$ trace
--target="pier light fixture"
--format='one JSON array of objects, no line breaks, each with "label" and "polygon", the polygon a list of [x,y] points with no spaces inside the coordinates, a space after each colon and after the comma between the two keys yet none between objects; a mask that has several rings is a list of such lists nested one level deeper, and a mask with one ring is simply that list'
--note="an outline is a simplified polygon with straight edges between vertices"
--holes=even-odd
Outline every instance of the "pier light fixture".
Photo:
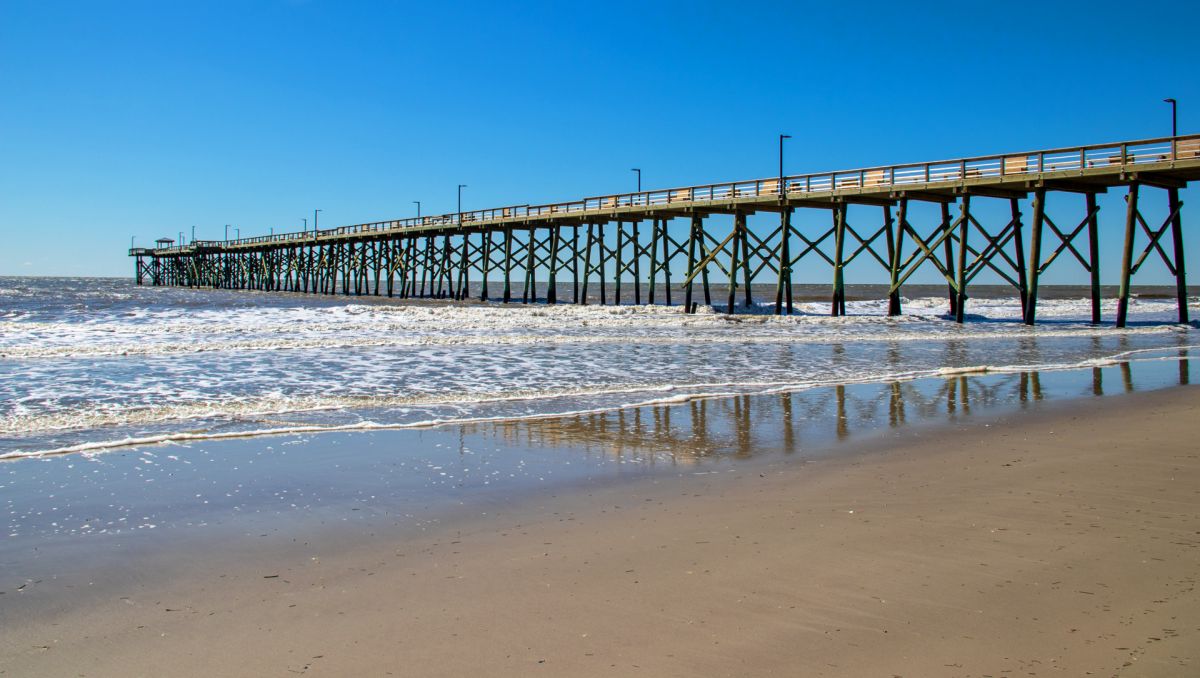
[{"label": "pier light fixture", "polygon": [[191,241],[194,245],[195,239],[195,232],[196,226],[192,224],[191,231]]},{"label": "pier light fixture", "polygon": [[642,170],[639,168],[631,168],[631,171],[637,173],[637,182],[636,184],[638,193],[641,193],[642,189],[641,185],[642,183]]},{"label": "pier light fixture", "polygon": [[136,246],[136,236],[131,236],[131,249],[134,249]]},{"label": "pier light fixture", "polygon": [[227,242],[229,240],[228,235],[229,230],[230,226],[231,225],[227,224],[225,226],[225,236],[224,240]]},{"label": "pier light fixture", "polygon": [[314,209],[314,234],[316,234],[318,230],[318,213],[324,210],[320,209]]},{"label": "pier light fixture", "polygon": [[779,172],[778,177],[779,181],[777,189],[782,200],[785,195],[783,179],[784,179],[784,140],[792,138],[791,136],[786,134],[779,134],[779,141],[778,153],[779,157]]},{"label": "pier light fixture", "polygon": [[239,227],[235,227],[235,239],[239,241],[240,241],[240,229]]},{"label": "pier light fixture", "polygon": [[307,218],[302,218],[303,224],[303,230],[306,234],[307,232]]},{"label": "pier light fixture", "polygon": [[417,207],[417,219],[420,220],[421,216],[421,201],[412,201]]},{"label": "pier light fixture", "polygon": [[458,200],[457,206],[458,216],[458,222],[461,226],[462,222],[462,189],[468,187],[468,186],[464,184],[460,184],[457,186]]},{"label": "pier light fixture", "polygon": [[1162,101],[1171,105],[1172,115],[1172,137],[1177,136],[1177,100],[1174,98],[1167,98]]}]

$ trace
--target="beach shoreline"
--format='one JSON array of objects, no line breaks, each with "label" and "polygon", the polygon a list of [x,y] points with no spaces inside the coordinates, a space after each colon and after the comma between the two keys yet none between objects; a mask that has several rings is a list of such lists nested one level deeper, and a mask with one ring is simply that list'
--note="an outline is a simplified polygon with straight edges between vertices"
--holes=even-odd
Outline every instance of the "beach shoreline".
[{"label": "beach shoreline", "polygon": [[553,488],[414,528],[314,531],[313,539],[243,540],[156,572],[130,571],[73,600],[64,590],[57,605],[24,608],[19,620],[6,613],[0,667],[4,675],[465,675],[627,675],[1010,675],[1059,671],[1071,675],[1180,675],[1195,666],[1200,607],[1191,566],[1200,530],[1200,457],[1193,445],[1200,393],[1183,386],[1104,399],[1080,399],[938,425],[886,430],[859,443],[850,453],[800,461],[774,458],[718,469],[646,475],[593,487]]}]

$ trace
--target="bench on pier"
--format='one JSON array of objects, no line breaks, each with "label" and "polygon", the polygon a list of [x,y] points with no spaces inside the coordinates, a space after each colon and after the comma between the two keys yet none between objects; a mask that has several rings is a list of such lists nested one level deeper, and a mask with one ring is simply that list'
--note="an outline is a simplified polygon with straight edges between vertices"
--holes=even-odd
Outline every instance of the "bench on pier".
[{"label": "bench on pier", "polygon": [[691,201],[693,198],[692,189],[689,188],[685,189],[671,190],[668,197],[668,202],[682,202]]},{"label": "bench on pier", "polygon": [[768,195],[777,194],[778,192],[779,181],[776,179],[771,179],[769,180],[764,180],[759,183],[759,195]]},{"label": "bench on pier", "polygon": [[1027,156],[1017,156],[1013,157],[1005,157],[1003,160],[1003,174],[1007,175],[1012,174],[1023,174],[1029,172],[1029,164]]},{"label": "bench on pier", "polygon": [[1187,159],[1200,158],[1200,139],[1189,139],[1177,142],[1175,147],[1176,155],[1176,159]]},{"label": "bench on pier", "polygon": [[867,171],[864,176],[864,186],[868,187],[875,186],[879,186],[887,184],[886,175],[886,171],[882,169]]}]

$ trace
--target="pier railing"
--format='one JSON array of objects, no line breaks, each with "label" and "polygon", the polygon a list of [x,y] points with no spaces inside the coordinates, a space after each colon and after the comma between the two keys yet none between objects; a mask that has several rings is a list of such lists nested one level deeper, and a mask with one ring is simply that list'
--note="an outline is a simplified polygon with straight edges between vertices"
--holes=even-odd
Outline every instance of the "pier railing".
[{"label": "pier railing", "polygon": [[911,164],[889,165],[821,173],[783,176],[777,177],[594,196],[579,200],[539,205],[519,205],[359,224],[319,230],[283,233],[219,241],[202,241],[151,250],[136,248],[147,254],[166,255],[191,252],[199,249],[310,242],[324,238],[447,228],[466,228],[510,220],[607,213],[627,209],[665,208],[748,199],[798,199],[821,194],[886,192],[949,183],[993,182],[1063,173],[1113,172],[1142,165],[1200,160],[1200,135],[1179,136],[973,157]]}]

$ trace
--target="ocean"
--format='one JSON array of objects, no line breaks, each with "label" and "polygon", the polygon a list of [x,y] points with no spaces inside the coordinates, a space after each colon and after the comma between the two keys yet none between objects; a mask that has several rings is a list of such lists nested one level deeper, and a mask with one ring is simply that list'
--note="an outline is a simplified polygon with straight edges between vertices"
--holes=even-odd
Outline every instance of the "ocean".
[{"label": "ocean", "polygon": [[[1198,343],[1197,326],[1177,325],[1173,290],[1145,288],[1132,302],[1129,329],[1114,329],[1115,302],[1109,289],[1103,308],[1105,324],[1092,326],[1086,287],[1046,287],[1039,302],[1039,324],[1031,329],[1020,322],[1020,305],[1009,289],[980,287],[969,302],[967,322],[959,326],[948,316],[944,286],[911,286],[900,318],[887,318],[881,288],[850,286],[847,318],[830,318],[825,286],[796,286],[797,314],[772,317],[773,289],[754,290],[763,304],[731,316],[707,306],[687,315],[680,306],[459,303],[136,286],[130,279],[0,278],[0,459],[78,453],[93,455],[128,446],[285,433],[370,430],[525,419],[610,411],[710,397],[804,391],[834,384],[880,383],[963,373],[1041,371],[1111,365],[1123,361],[1174,360]],[[1189,301],[1193,317],[1200,316],[1196,295]]]}]

